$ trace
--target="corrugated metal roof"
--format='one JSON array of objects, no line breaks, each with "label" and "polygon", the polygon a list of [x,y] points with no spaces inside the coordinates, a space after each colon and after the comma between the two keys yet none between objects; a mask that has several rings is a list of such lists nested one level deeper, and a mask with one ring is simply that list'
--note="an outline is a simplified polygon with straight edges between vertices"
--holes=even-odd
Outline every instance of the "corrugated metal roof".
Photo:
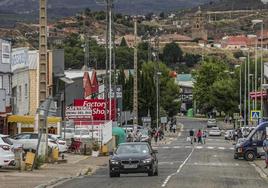
[{"label": "corrugated metal roof", "polygon": [[33,50],[35,51],[31,51],[27,52],[29,53],[29,69],[37,69],[39,64],[39,54],[38,50]]},{"label": "corrugated metal roof", "polygon": [[[84,77],[84,71],[82,70],[65,70],[64,74],[65,74],[67,78],[71,79],[82,78]],[[93,71],[86,71],[89,73],[90,78],[91,80],[92,76]]]}]

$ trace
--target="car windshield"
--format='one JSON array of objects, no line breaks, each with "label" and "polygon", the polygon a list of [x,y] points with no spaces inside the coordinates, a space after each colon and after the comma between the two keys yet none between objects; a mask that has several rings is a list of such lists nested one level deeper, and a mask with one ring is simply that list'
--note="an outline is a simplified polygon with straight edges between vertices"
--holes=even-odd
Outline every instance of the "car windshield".
[{"label": "car windshield", "polygon": [[63,134],[65,130],[65,133],[73,133],[75,131],[72,129],[66,129],[64,130],[63,128]]},{"label": "car windshield", "polygon": [[13,145],[13,144],[9,138],[7,137],[1,137],[2,141],[7,144],[12,145]]},{"label": "car windshield", "polygon": [[116,153],[117,154],[148,154],[150,150],[149,149],[147,145],[145,144],[129,144],[125,145],[120,145],[117,150]]}]

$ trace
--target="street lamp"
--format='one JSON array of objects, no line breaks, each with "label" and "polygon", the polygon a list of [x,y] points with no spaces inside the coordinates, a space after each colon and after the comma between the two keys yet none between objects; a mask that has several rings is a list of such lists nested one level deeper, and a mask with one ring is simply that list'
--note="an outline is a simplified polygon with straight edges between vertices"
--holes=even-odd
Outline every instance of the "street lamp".
[{"label": "street lamp", "polygon": [[[242,107],[241,109],[242,103],[242,95],[241,84],[242,86],[241,81],[242,83],[241,78],[242,76],[241,65],[235,65],[235,68],[238,68],[239,66],[240,71],[239,69],[240,75],[240,90],[239,88],[240,95],[239,93],[240,98],[239,105],[240,115],[239,115],[241,118],[242,114]],[[241,126],[241,119],[240,121],[240,128]]]},{"label": "street lamp", "polygon": [[[244,126],[246,126],[246,119],[247,121],[246,115],[247,117],[246,112],[246,103],[247,97],[247,93],[246,89],[247,90],[246,86],[247,78],[246,80],[247,74],[246,62],[247,58],[245,57],[241,57],[239,58],[243,63],[243,60],[245,64],[244,65],[245,68],[244,73],[245,71],[244,76],[244,83],[245,81],[244,86]],[[242,74],[241,72],[242,72],[240,68],[240,72]],[[242,79],[242,75],[241,76]],[[242,96],[242,93],[241,94]]]},{"label": "street lamp", "polygon": [[263,72],[264,68],[263,61],[263,29],[264,25],[263,20],[259,19],[255,19],[257,20],[252,20],[252,22],[253,26],[259,24],[261,24],[261,121],[263,118]]}]

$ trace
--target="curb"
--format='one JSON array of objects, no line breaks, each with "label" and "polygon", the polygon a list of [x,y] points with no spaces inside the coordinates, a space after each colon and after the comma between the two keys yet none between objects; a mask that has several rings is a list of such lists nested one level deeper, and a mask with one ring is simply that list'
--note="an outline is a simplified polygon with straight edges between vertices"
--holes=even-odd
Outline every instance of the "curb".
[{"label": "curb", "polygon": [[65,177],[61,177],[54,180],[52,180],[47,183],[42,184],[35,187],[33,188],[52,188],[58,184],[58,185],[75,178],[82,177],[88,175],[92,175],[93,171],[92,173],[92,169],[91,167],[87,167],[89,168],[81,169],[79,173],[78,172],[75,176]]},{"label": "curb", "polygon": [[267,172],[258,164],[254,161],[255,162],[250,163],[251,165],[255,167],[256,171],[260,174],[261,177],[267,179],[268,177],[268,172]]}]

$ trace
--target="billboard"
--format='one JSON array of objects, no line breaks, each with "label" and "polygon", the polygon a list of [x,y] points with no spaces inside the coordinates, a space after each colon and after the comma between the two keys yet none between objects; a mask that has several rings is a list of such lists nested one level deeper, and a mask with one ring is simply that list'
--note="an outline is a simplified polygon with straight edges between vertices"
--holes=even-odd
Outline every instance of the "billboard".
[{"label": "billboard", "polygon": [[[109,113],[110,115],[109,108],[109,100],[105,102],[105,100],[103,99],[77,99],[75,100],[74,101],[74,106],[80,106],[89,107],[92,111],[93,120],[105,120],[105,109],[107,109],[107,113],[106,116],[108,120],[109,118]],[[111,103],[111,119],[114,120],[116,119],[116,104],[114,98]]]},{"label": "billboard", "polygon": [[10,43],[4,43],[3,41],[2,46],[2,63],[6,64],[10,64],[11,47]]},{"label": "billboard", "polygon": [[84,106],[69,106],[67,107],[66,108],[65,115],[67,119],[91,119],[92,117],[92,111],[90,107]]},{"label": "billboard", "polygon": [[28,55],[28,50],[25,48],[18,48],[20,49],[16,49],[12,50],[11,59],[11,70],[12,72],[18,69],[23,68],[27,68],[29,66]]}]

